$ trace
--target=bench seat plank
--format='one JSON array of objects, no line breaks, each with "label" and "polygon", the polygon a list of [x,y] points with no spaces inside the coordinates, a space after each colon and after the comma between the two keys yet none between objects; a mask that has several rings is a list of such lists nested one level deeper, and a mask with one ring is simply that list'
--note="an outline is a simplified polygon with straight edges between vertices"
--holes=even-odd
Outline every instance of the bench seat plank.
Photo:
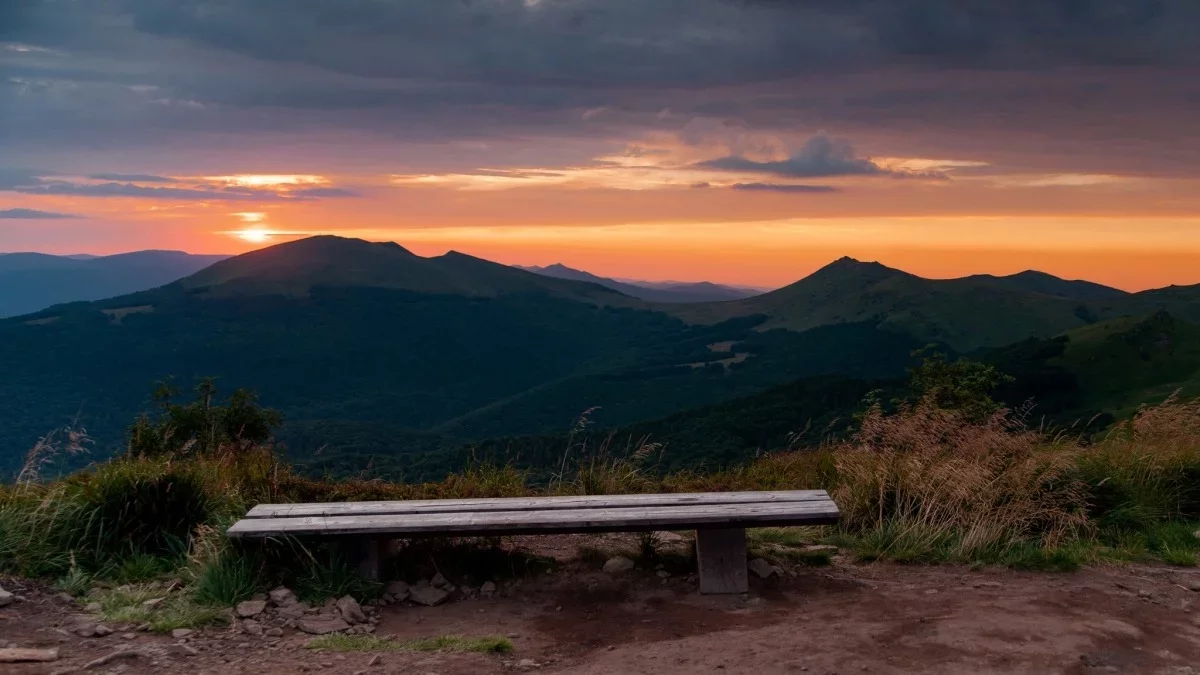
[{"label": "bench seat plank", "polygon": [[351,515],[243,519],[230,528],[228,535],[233,538],[320,535],[368,535],[401,537],[439,535],[452,536],[604,532],[717,527],[726,529],[769,526],[834,524],[840,514],[833,501],[827,498],[794,502],[713,504],[612,508],[554,509],[530,511],[508,511]]},{"label": "bench seat plank", "polygon": [[536,497],[435,500],[422,500],[277,504],[263,504],[253,507],[245,517],[251,519],[322,516],[389,515],[433,513],[570,510],[586,509],[641,508],[670,506],[805,502],[811,501],[827,502],[831,499],[825,490],[796,490],[792,491],[761,491],[714,493],[639,494],[625,495]]}]

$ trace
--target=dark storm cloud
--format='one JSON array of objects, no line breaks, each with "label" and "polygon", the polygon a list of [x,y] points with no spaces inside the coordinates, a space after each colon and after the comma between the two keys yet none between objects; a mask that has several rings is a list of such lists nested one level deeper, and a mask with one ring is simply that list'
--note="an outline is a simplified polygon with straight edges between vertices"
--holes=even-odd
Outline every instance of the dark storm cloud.
[{"label": "dark storm cloud", "polygon": [[739,183],[731,186],[731,189],[738,191],[757,192],[800,193],[829,193],[841,191],[838,187],[821,185],[787,184],[759,183]]},{"label": "dark storm cloud", "polygon": [[103,173],[87,175],[87,179],[123,182],[175,183],[176,179],[168,177],[146,174]]},{"label": "dark storm cloud", "polygon": [[[808,140],[797,153],[786,159],[774,161],[757,161],[740,156],[729,156],[698,163],[697,167],[726,171],[761,173],[787,177],[813,178],[847,176],[884,175],[907,177],[916,175],[909,172],[893,171],[880,166],[868,159],[856,157],[853,147],[849,142],[831,137],[824,133],[819,133]],[[921,177],[941,177],[934,174],[920,174]]]},{"label": "dark storm cloud", "polygon": [[69,219],[78,218],[79,216],[72,214],[44,211],[25,208],[12,208],[10,209],[0,209],[0,219]]},{"label": "dark storm cloud", "polygon": [[1089,63],[1194,63],[1200,51],[1192,37],[1200,12],[1194,0],[790,0],[540,0],[411,1],[385,0],[332,3],[322,0],[134,0],[129,5],[135,26],[143,32],[184,39],[269,60],[304,63],[358,75],[538,83],[559,80],[577,86],[612,84],[699,84],[763,79],[796,73],[889,64],[898,56],[936,65],[1033,67]]},{"label": "dark storm cloud", "polygon": [[[86,148],[155,147],[182,134],[251,134],[347,131],[383,134],[399,141],[485,139],[531,134],[612,137],[623,131],[678,128],[679,119],[701,116],[740,120],[757,127],[787,127],[815,119],[833,124],[841,111],[865,125],[888,115],[887,98],[872,99],[883,87],[904,92],[904,74],[968,68],[983,74],[1010,71],[1050,73],[1067,66],[1105,67],[1134,64],[1164,73],[1200,65],[1200,2],[1191,0],[596,0],[147,0],[6,0],[0,4],[0,48],[0,69],[12,74],[0,83],[0,132],[0,151],[19,144],[30,157],[41,147]],[[892,80],[845,106],[826,93],[793,83],[800,77],[883,72]],[[1163,111],[1191,100],[1167,83],[1146,105]],[[1037,99],[1021,111],[1024,120],[1062,119],[1071,101],[1048,113]],[[939,105],[939,92],[901,104],[918,115]],[[959,99],[968,119],[990,110],[982,99]],[[1104,111],[1075,107],[1079,128]],[[989,91],[989,86],[959,73],[964,87]],[[18,44],[49,49],[20,51]]]}]

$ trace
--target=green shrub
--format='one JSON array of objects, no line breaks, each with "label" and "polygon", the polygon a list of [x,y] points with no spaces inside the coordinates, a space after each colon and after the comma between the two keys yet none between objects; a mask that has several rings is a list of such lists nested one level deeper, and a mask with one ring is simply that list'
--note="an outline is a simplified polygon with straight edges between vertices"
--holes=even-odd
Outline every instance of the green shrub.
[{"label": "green shrub", "polygon": [[177,555],[187,549],[187,542],[194,528],[208,521],[211,515],[209,498],[199,480],[183,470],[164,463],[144,461],[116,461],[100,467],[91,475],[84,474],[78,482],[82,503],[87,513],[86,530],[96,551],[104,553],[139,553],[158,556]]}]

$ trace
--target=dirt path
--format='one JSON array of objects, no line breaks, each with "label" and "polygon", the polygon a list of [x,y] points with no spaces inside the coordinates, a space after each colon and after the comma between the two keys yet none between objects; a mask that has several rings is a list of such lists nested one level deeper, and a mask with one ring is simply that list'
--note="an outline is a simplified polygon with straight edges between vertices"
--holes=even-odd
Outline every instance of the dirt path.
[{"label": "dirt path", "polygon": [[372,663],[372,653],[331,654],[303,649],[309,636],[289,631],[280,639],[246,635],[237,627],[210,631],[179,641],[118,627],[112,636],[83,639],[64,630],[78,619],[78,607],[35,585],[6,579],[4,587],[26,598],[0,611],[0,640],[12,646],[58,648],[62,657],[52,664],[0,664],[3,675],[26,675],[74,672],[90,660],[127,649],[139,654],[86,670],[90,673],[186,673],[190,675],[283,674],[310,672],[356,675],[403,673],[453,675],[523,671],[590,674],[747,673],[766,675],[777,673],[1200,673],[1200,594],[1185,590],[1189,582],[1200,580],[1200,571],[1159,568],[1093,569],[1071,574],[1022,573],[992,570],[977,572],[958,567],[921,568],[878,564],[802,570],[794,577],[757,582],[748,597],[700,597],[687,579],[635,572],[619,577],[577,569],[504,587],[498,598],[460,600],[437,607],[385,607],[377,633],[405,637],[509,635],[515,651],[504,655],[387,652]]}]

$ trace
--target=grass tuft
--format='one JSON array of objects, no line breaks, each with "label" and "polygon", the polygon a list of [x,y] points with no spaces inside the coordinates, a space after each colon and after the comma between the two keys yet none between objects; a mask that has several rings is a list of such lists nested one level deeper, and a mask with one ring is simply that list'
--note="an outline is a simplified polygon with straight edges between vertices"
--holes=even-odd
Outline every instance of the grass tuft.
[{"label": "grass tuft", "polygon": [[161,588],[144,585],[128,585],[100,591],[89,596],[89,600],[101,604],[100,618],[107,622],[148,625],[152,631],[162,633],[181,628],[195,628],[228,623],[229,613],[223,609],[199,604],[186,594],[177,592],[170,595]]},{"label": "grass tuft", "polygon": [[373,635],[353,635],[331,634],[312,639],[304,646],[309,649],[339,652],[371,652],[394,651],[507,653],[513,650],[512,642],[506,638],[498,636],[488,636],[473,638],[451,635],[405,641],[400,641]]}]

